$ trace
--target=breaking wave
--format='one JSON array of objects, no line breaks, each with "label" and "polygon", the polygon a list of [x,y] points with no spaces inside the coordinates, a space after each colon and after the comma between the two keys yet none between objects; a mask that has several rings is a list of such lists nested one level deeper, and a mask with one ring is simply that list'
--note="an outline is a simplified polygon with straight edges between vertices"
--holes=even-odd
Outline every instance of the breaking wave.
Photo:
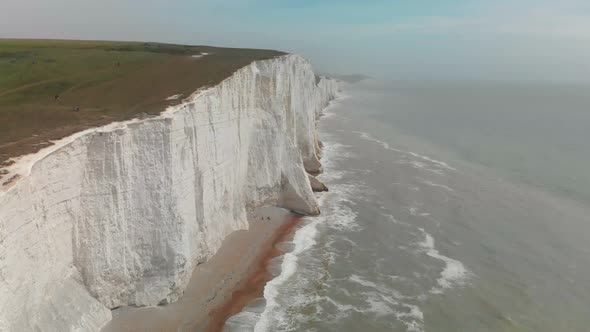
[{"label": "breaking wave", "polygon": [[428,169],[424,161],[431,164],[431,165],[451,171],[455,171],[457,170],[446,163],[411,151],[407,151],[391,147],[388,143],[380,140],[365,132],[355,131],[355,133],[359,134],[362,139],[376,143],[384,148],[384,149],[408,155],[420,160],[423,162],[416,161],[410,162],[414,167],[419,168],[423,168],[438,173],[437,170]]},{"label": "breaking wave", "polygon": [[[254,331],[259,332],[281,330],[288,330],[296,317],[290,317],[284,308],[290,305],[300,307],[310,302],[321,300],[317,298],[297,296],[299,294],[291,294],[298,284],[306,281],[299,275],[294,278],[300,266],[301,256],[315,245],[319,230],[319,225],[342,231],[354,231],[359,229],[356,219],[357,215],[349,206],[351,199],[362,186],[358,184],[331,183],[343,177],[346,172],[335,170],[336,161],[350,157],[345,146],[334,142],[328,142],[324,148],[324,166],[327,171],[320,179],[330,186],[330,192],[321,194],[320,205],[329,205],[327,213],[316,217],[303,218],[305,225],[296,231],[291,244],[292,250],[283,256],[278,275],[266,284],[264,291],[263,308],[248,305],[243,312],[230,318],[226,324],[226,331]],[[325,260],[329,265],[334,259],[326,252]],[[288,300],[288,304],[283,301]]]},{"label": "breaking wave", "polygon": [[442,294],[445,289],[451,288],[455,285],[463,285],[469,277],[470,273],[461,262],[441,254],[436,248],[434,238],[422,228],[419,229],[425,237],[424,241],[418,243],[422,250],[429,256],[445,263],[445,266],[437,281],[438,286],[432,288],[430,292],[433,294]]}]

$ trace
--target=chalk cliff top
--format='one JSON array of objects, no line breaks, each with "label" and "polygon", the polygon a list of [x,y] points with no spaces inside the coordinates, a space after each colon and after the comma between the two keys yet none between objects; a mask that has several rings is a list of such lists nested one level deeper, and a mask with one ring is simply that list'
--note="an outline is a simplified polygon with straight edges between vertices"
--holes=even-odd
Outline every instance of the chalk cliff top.
[{"label": "chalk cliff top", "polygon": [[134,42],[0,39],[0,133],[0,178],[2,178],[2,166],[6,166],[10,158],[38,151],[56,140],[86,129],[118,121],[158,114],[168,106],[177,104],[200,88],[215,85],[249,63],[279,56],[285,53],[271,50],[239,49],[198,46]]}]

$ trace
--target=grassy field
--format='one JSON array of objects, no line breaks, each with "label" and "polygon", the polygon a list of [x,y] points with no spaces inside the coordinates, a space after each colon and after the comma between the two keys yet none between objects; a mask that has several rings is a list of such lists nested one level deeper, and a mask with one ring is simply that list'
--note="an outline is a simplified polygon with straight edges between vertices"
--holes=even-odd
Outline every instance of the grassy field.
[{"label": "grassy field", "polygon": [[[161,113],[166,106],[179,101],[166,101],[167,97],[178,94],[186,97],[199,88],[216,84],[240,68],[256,60],[266,59],[285,54],[277,51],[245,49],[237,49],[153,43],[49,40],[22,40],[0,39],[0,166],[12,157],[36,151],[47,145],[49,140],[55,140],[87,128],[144,115]],[[192,55],[209,54],[199,58]]]}]

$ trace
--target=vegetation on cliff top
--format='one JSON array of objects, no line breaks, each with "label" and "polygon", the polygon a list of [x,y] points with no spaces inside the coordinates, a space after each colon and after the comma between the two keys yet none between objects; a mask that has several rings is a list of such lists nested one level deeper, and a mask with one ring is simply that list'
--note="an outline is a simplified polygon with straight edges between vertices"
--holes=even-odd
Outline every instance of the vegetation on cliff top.
[{"label": "vegetation on cliff top", "polygon": [[180,95],[186,97],[199,88],[216,84],[229,76],[238,69],[254,61],[275,57],[285,53],[269,50],[238,49],[156,43],[89,41],[0,39],[0,165],[11,157],[36,151],[47,145],[48,141],[58,139],[87,128],[141,116],[159,114],[167,105],[178,103],[181,99],[167,100],[169,96]]}]

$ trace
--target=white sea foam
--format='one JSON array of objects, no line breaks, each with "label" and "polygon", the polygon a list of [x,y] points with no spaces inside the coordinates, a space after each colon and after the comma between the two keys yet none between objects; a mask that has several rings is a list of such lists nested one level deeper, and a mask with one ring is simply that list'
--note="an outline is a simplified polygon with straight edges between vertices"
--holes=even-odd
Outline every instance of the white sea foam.
[{"label": "white sea foam", "polygon": [[329,184],[330,191],[325,195],[330,197],[333,201],[328,212],[325,216],[328,220],[326,223],[327,226],[341,230],[358,230],[359,226],[356,222],[357,214],[346,204],[353,204],[351,198],[358,194],[361,189],[370,190],[361,183],[339,183],[331,184],[336,180],[341,179],[346,173],[343,171],[338,171],[336,163],[343,159],[351,158],[351,156],[346,150],[346,146],[336,142],[328,141],[324,147],[324,164],[326,172],[320,175],[319,179],[328,184]]},{"label": "white sea foam", "polygon": [[325,144],[324,145],[324,151],[323,149],[324,158],[322,159],[323,165],[326,170],[327,171],[323,173],[318,177],[322,182],[327,183],[340,179],[347,173],[341,170],[337,169],[336,164],[339,161],[353,157],[353,155],[347,150],[347,146],[334,142],[330,142]]},{"label": "white sea foam", "polygon": [[267,283],[264,289],[264,294],[267,304],[258,321],[254,327],[254,331],[271,331],[272,323],[272,319],[283,319],[275,314],[280,305],[276,298],[279,296],[280,288],[285,282],[295,274],[298,264],[299,255],[310,248],[316,243],[315,239],[317,232],[317,226],[321,218],[317,218],[300,229],[296,232],[293,240],[295,247],[293,251],[285,254],[281,267],[281,274]]},{"label": "white sea foam", "polygon": [[371,141],[383,147],[384,149],[402,153],[405,153],[405,151],[393,148],[386,142],[380,140],[365,132],[357,131],[353,131],[358,134],[359,134],[361,138],[367,140],[367,141]]},{"label": "white sea foam", "polygon": [[368,312],[380,317],[393,315],[399,321],[405,325],[408,331],[413,331],[420,332],[424,331],[424,314],[421,309],[416,305],[402,301],[413,300],[413,298],[404,296],[388,287],[375,283],[355,274],[350,276],[349,280],[371,290],[370,292],[363,292],[361,297],[364,298],[367,305],[363,311]]},{"label": "white sea foam", "polygon": [[395,298],[395,304],[397,304],[397,300],[413,299],[411,297],[403,296],[400,292],[396,290],[381,284],[378,284],[372,281],[367,280],[367,279],[353,273],[348,280],[352,282],[356,283],[364,287],[372,289],[377,291],[383,296],[385,296],[393,301]]},{"label": "white sea foam", "polygon": [[357,283],[363,286],[372,288],[379,289],[379,286],[373,282],[369,281],[368,281],[357,275],[353,274],[349,277],[349,280]]},{"label": "white sea foam", "polygon": [[372,293],[365,299],[369,306],[366,310],[378,316],[385,316],[390,315],[396,312],[385,302],[380,294]]},{"label": "white sea foam", "polygon": [[[336,184],[330,187],[330,192],[321,194],[319,203],[323,206],[326,200],[330,200],[330,211],[321,216],[304,219],[308,224],[296,231],[293,241],[294,250],[284,255],[281,265],[281,271],[279,275],[267,283],[264,290],[264,297],[266,301],[266,306],[253,330],[258,332],[273,331],[278,326],[289,326],[289,320],[279,300],[281,289],[295,274],[298,268],[301,254],[314,246],[318,232],[318,225],[323,224],[336,229],[351,230],[358,226],[355,221],[357,215],[350,208],[343,203],[350,202],[349,196],[359,187],[349,184]],[[331,181],[339,179],[343,174],[334,171],[336,161],[347,157],[344,146],[338,143],[326,142],[324,150],[324,165],[327,171],[320,178],[329,184]],[[308,298],[297,299],[290,296],[291,303],[299,303],[308,302],[312,300]],[[328,262],[333,261],[334,257],[327,257]]]},{"label": "white sea foam", "polygon": [[429,186],[441,188],[449,192],[454,192],[456,191],[452,188],[445,185],[439,184],[423,179],[420,178],[421,183],[422,183]]},{"label": "white sea foam", "polygon": [[442,294],[445,289],[451,288],[455,285],[463,285],[469,277],[470,273],[461,262],[441,254],[435,247],[435,241],[433,237],[423,229],[419,228],[420,231],[424,234],[425,239],[417,244],[426,252],[426,254],[431,257],[442,261],[446,264],[437,281],[438,286],[431,289],[431,293],[436,294]]},{"label": "white sea foam", "polygon": [[407,207],[409,214],[413,216],[418,216],[425,217],[430,216],[430,213],[426,212],[420,212],[420,210],[421,204],[419,204],[416,202],[413,203],[415,204]]},{"label": "white sea foam", "polygon": [[413,156],[430,162],[434,164],[436,164],[442,167],[452,171],[456,171],[456,169],[450,166],[446,163],[438,160],[433,159],[427,156],[421,155],[414,152],[406,152]]},{"label": "white sea foam", "polygon": [[444,171],[440,169],[437,169],[429,168],[427,164],[423,162],[415,161],[412,161],[408,162],[399,162],[397,163],[404,164],[409,164],[413,167],[417,169],[421,169],[438,175],[443,175],[444,173]]},{"label": "white sea foam", "polygon": [[424,314],[418,306],[409,304],[403,304],[404,307],[410,311],[406,312],[396,312],[396,318],[401,321],[406,325],[407,331],[412,332],[425,332],[424,325]]},{"label": "white sea foam", "polygon": [[350,188],[346,188],[346,186],[341,186],[332,186],[331,189],[334,196],[334,201],[328,212],[330,215],[327,219],[326,226],[341,231],[357,231],[361,230],[361,226],[357,222],[357,213],[344,203],[351,203],[348,195],[353,192]]},{"label": "white sea foam", "polygon": [[406,303],[402,303],[391,297],[378,293],[365,293],[366,298],[365,300],[368,305],[367,311],[379,316],[384,316],[393,315],[395,318],[406,326],[407,331],[416,332],[424,332],[424,315],[421,309],[417,305]]},{"label": "white sea foam", "polygon": [[384,214],[382,215],[386,217],[394,223],[399,224],[400,224],[402,223],[393,216],[394,215],[388,214]]},{"label": "white sea foam", "polygon": [[[456,171],[457,170],[446,163],[442,161],[437,160],[427,156],[423,155],[410,151],[406,151],[391,147],[388,143],[380,140],[374,137],[368,133],[359,131],[355,131],[355,133],[358,133],[362,139],[374,142],[380,145],[385,149],[392,151],[410,155],[415,158],[423,160],[442,168],[452,171]],[[412,165],[418,168],[423,168],[434,172],[435,170],[426,168],[426,164],[418,162]]]},{"label": "white sea foam", "polygon": [[322,117],[326,118],[330,118],[338,114],[338,113],[334,111],[334,109],[341,105],[343,100],[350,98],[351,96],[346,94],[339,90],[336,94],[336,98],[330,101],[327,107],[324,108],[321,113]]},{"label": "white sea foam", "polygon": [[356,307],[352,305],[344,304],[340,303],[333,299],[329,297],[325,297],[324,299],[327,303],[328,302],[337,308],[339,313],[342,314],[347,311],[358,311],[360,310]]}]

